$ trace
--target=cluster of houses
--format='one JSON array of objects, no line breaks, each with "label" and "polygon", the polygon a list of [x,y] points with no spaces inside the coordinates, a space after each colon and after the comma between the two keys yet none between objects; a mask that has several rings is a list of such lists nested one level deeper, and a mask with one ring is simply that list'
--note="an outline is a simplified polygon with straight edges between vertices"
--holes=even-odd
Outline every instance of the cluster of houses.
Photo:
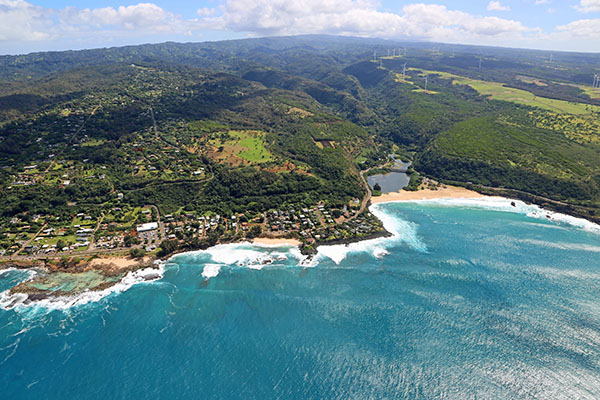
[{"label": "cluster of houses", "polygon": [[164,218],[166,223],[165,232],[168,239],[176,239],[179,233],[194,236],[203,236],[209,231],[219,226],[223,226],[227,230],[237,230],[238,226],[237,217],[234,215],[228,218],[220,215],[206,216],[197,216],[192,213],[186,213],[183,218],[176,219],[173,215],[166,215]]},{"label": "cluster of houses", "polygon": [[[302,236],[309,239],[314,234],[313,230],[336,224],[332,209],[327,209],[323,204],[312,208],[303,208],[299,210],[292,208],[285,210],[277,210],[266,212],[266,221],[267,231],[274,234],[281,233],[288,233],[294,231],[299,231]],[[343,212],[339,211],[339,214],[345,214],[347,217],[347,211],[345,208]]]}]

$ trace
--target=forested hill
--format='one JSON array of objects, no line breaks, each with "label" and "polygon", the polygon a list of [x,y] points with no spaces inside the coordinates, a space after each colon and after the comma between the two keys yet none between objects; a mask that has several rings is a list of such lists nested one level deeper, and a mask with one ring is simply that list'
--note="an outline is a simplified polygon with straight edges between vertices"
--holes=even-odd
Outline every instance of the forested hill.
[{"label": "forested hill", "polygon": [[503,194],[550,200],[566,206],[567,211],[596,220],[600,203],[600,89],[591,88],[594,73],[600,73],[600,55],[422,43],[411,43],[329,36],[300,36],[199,43],[169,43],[78,51],[38,53],[0,57],[0,168],[2,222],[33,208],[40,213],[52,207],[61,212],[72,212],[70,204],[103,204],[120,192],[132,203],[152,202],[168,213],[186,208],[195,212],[232,212],[248,208],[265,211],[279,204],[314,204],[324,200],[341,207],[365,194],[358,172],[383,163],[391,152],[413,161],[418,174],[442,180]]}]

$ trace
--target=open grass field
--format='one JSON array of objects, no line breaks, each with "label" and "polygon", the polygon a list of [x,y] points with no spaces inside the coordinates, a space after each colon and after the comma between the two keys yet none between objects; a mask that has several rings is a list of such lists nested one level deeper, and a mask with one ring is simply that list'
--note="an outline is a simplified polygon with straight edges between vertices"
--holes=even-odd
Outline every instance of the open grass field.
[{"label": "open grass field", "polygon": [[600,107],[587,104],[570,102],[546,98],[537,96],[527,91],[523,90],[506,87],[503,83],[483,81],[464,77],[444,72],[410,68],[409,70],[418,71],[422,71],[422,75],[426,74],[431,75],[438,75],[442,78],[447,79],[452,79],[454,84],[467,85],[471,87],[484,96],[488,96],[492,99],[512,102],[518,104],[527,105],[541,108],[552,112],[577,115],[589,114],[593,112],[600,112]]},{"label": "open grass field", "polygon": [[216,148],[223,157],[217,156],[226,160],[229,158],[238,158],[249,163],[258,164],[274,161],[274,156],[265,146],[265,133],[257,131],[229,131],[227,137],[221,136],[210,140],[209,144]]}]

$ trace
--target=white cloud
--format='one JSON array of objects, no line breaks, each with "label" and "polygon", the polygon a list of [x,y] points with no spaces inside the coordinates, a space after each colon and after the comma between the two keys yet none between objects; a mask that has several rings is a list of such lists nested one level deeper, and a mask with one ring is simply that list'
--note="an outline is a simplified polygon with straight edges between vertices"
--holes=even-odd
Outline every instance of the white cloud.
[{"label": "white cloud", "polygon": [[292,2],[285,0],[227,0],[223,6],[221,14],[215,17],[201,19],[200,21],[209,22],[221,29],[239,32],[248,32],[260,35],[287,35],[307,33],[320,33],[393,38],[408,38],[451,42],[482,43],[497,44],[498,37],[511,37],[517,39],[522,35],[537,30],[528,28],[517,21],[492,17],[475,16],[461,11],[449,10],[444,5],[426,4],[411,4],[403,7],[401,15],[377,10],[377,3],[366,0],[306,0],[302,2]]},{"label": "white cloud", "polygon": [[[185,19],[153,3],[146,2],[133,5],[85,9],[74,7],[55,9],[34,5],[24,0],[0,0],[0,52],[20,52],[24,49],[75,48],[124,44],[145,41],[176,40],[184,35],[215,34],[224,38],[244,34],[262,36],[304,34],[332,34],[395,39],[411,39],[470,44],[520,46],[573,49],[570,39],[577,38],[580,48],[590,51],[600,51],[599,32],[600,21],[596,19],[575,21],[545,33],[539,28],[527,27],[517,20],[471,14],[463,11],[448,9],[445,5],[419,3],[406,5],[397,13],[383,11],[377,0],[305,0],[301,2],[285,0],[223,0],[212,8],[198,9],[196,19]],[[581,0],[578,10],[588,12],[600,7],[600,0]],[[489,7],[497,10],[508,8],[498,1],[490,1]],[[536,4],[543,4],[551,0],[537,0]]]},{"label": "white cloud", "polygon": [[500,1],[490,1],[487,7],[487,10],[490,11],[510,11],[510,8],[507,6],[502,5]]},{"label": "white cloud", "polygon": [[597,43],[600,36],[600,19],[583,19],[581,20],[574,21],[566,25],[558,26],[557,29],[560,37],[565,38],[582,39],[586,39],[595,40]]},{"label": "white cloud", "polygon": [[536,0],[535,3],[537,5],[548,4],[552,1],[548,0]]},{"label": "white cloud", "polygon": [[92,28],[97,29],[116,30],[135,31],[139,33],[144,32],[183,32],[189,29],[188,24],[173,14],[152,3],[139,3],[138,5],[99,8],[93,9],[81,9],[73,7],[68,7],[57,12],[58,17],[62,26],[72,29],[86,30]]},{"label": "white cloud", "polygon": [[0,0],[0,41],[6,41],[21,40],[32,41],[50,39],[52,36],[52,23],[48,21],[49,15],[48,11],[42,7],[35,6],[22,0]]},{"label": "white cloud", "polygon": [[129,6],[110,7],[90,9],[82,9],[74,7],[68,7],[58,10],[34,5],[23,0],[0,0],[0,42],[39,41],[66,38],[73,38],[73,35],[82,35],[92,32],[97,35],[106,34],[134,35],[138,36],[157,33],[165,33],[186,34],[196,29],[194,21],[184,20],[152,3],[141,3]]},{"label": "white cloud", "polygon": [[580,0],[580,4],[574,7],[579,11],[584,13],[593,12],[600,12],[600,0]]}]

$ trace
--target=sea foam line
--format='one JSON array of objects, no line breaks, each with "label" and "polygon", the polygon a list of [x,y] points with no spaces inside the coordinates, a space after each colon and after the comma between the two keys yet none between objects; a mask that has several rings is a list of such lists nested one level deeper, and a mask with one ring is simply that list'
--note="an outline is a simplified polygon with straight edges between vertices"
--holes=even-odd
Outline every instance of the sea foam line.
[{"label": "sea foam line", "polygon": [[553,211],[547,210],[537,205],[529,204],[519,200],[495,196],[488,196],[476,198],[448,198],[432,199],[410,200],[399,200],[387,202],[386,203],[394,203],[392,202],[407,203],[432,204],[441,206],[475,208],[522,214],[532,218],[552,221],[558,223],[563,223],[593,233],[600,233],[600,225],[584,219]]},{"label": "sea foam line", "polygon": [[346,244],[326,245],[322,245],[317,248],[318,252],[314,262],[327,257],[337,264],[341,263],[350,253],[368,253],[377,258],[381,258],[390,253],[387,249],[388,246],[399,243],[404,243],[414,250],[423,253],[428,251],[426,244],[418,234],[418,225],[412,222],[403,219],[398,216],[393,216],[382,210],[378,203],[370,206],[369,210],[381,221],[385,229],[392,234],[391,236],[365,240]]},{"label": "sea foam line", "polygon": [[138,284],[152,282],[161,279],[164,274],[164,262],[155,261],[154,266],[129,272],[117,283],[110,287],[100,291],[87,291],[71,296],[62,296],[50,297],[38,300],[28,301],[28,295],[21,293],[16,293],[11,295],[9,289],[0,293],[0,308],[7,310],[14,309],[18,311],[36,308],[42,310],[64,310],[93,302],[97,302],[106,297],[114,293],[121,293]]}]

